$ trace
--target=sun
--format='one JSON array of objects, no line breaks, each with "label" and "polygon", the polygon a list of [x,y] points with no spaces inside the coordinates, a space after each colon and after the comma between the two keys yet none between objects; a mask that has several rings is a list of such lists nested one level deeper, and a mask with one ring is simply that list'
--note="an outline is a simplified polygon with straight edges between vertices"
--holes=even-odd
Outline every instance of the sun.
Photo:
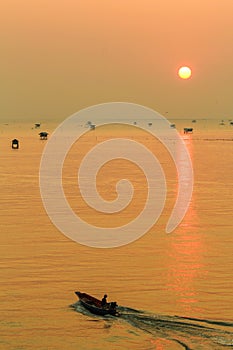
[{"label": "sun", "polygon": [[191,77],[192,73],[191,69],[190,68],[186,66],[181,66],[183,67],[179,68],[178,73],[179,77],[183,79],[187,79]]}]

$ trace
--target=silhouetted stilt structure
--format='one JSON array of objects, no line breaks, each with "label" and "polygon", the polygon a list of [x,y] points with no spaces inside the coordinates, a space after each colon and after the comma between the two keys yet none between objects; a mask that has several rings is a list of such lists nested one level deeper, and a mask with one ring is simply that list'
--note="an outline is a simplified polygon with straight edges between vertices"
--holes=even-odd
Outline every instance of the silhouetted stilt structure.
[{"label": "silhouetted stilt structure", "polygon": [[191,133],[193,133],[193,128],[184,128],[184,134]]},{"label": "silhouetted stilt structure", "polygon": [[14,149],[18,149],[19,147],[19,141],[17,139],[13,139],[11,145],[13,150]]},{"label": "silhouetted stilt structure", "polygon": [[41,140],[47,140],[48,134],[47,132],[40,132],[39,135]]}]

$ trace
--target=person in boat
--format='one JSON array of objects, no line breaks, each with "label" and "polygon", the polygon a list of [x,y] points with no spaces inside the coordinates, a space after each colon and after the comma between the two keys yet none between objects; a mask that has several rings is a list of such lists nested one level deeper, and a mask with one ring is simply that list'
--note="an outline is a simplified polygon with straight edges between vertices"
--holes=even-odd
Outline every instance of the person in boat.
[{"label": "person in boat", "polygon": [[102,299],[101,304],[102,307],[106,307],[107,305],[107,296],[106,293]]}]

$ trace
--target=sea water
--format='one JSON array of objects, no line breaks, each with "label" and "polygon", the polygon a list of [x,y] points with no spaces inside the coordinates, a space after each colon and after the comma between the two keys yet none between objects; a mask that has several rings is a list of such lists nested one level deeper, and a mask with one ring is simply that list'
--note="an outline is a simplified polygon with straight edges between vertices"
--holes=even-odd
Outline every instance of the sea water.
[{"label": "sea water", "polygon": [[[60,232],[53,224],[44,209],[40,194],[39,181],[40,160],[47,141],[39,140],[38,131],[28,125],[1,125],[0,151],[1,195],[0,227],[1,253],[0,277],[1,283],[0,350],[49,349],[85,350],[100,349],[225,349],[233,347],[233,230],[232,226],[233,182],[233,128],[228,122],[219,126],[219,121],[199,120],[193,125],[190,120],[173,120],[190,153],[194,172],[194,189],[189,209],[180,225],[170,235],[165,232],[166,224],[175,201],[177,190],[175,168],[169,165],[170,159],[159,142],[127,129],[121,135],[133,138],[156,152],[165,170],[168,189],[165,207],[157,223],[141,238],[127,245],[115,248],[93,248],[74,242]],[[114,227],[124,224],[140,211],[145,197],[145,179],[138,168],[119,160],[114,164],[107,164],[98,177],[98,188],[101,195],[108,200],[115,198],[114,184],[121,178],[121,174],[129,176],[135,188],[135,199],[126,214],[122,212],[113,219],[110,215],[101,216],[98,212],[92,211],[83,203],[77,190],[77,166],[85,152],[110,136],[115,138],[114,129],[100,130],[96,128],[74,148],[64,165],[64,191],[74,211],[92,224]],[[103,317],[92,315],[81,306],[74,293],[77,289],[100,298],[107,292],[109,300],[118,301],[120,317]],[[11,141],[14,137],[20,140],[19,150],[11,150]],[[184,135],[182,131],[186,126],[195,128],[193,134]],[[50,137],[55,126],[46,125]],[[142,128],[154,128],[145,121]]]}]

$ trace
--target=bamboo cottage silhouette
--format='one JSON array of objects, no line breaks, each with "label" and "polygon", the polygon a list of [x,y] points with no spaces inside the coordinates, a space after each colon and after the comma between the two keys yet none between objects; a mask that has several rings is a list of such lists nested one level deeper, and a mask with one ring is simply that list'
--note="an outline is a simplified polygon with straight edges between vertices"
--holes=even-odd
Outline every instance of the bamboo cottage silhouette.
[{"label": "bamboo cottage silhouette", "polygon": [[193,133],[193,128],[184,128],[184,134]]},{"label": "bamboo cottage silhouette", "polygon": [[47,140],[48,133],[46,132],[40,132],[39,135],[41,140]]},{"label": "bamboo cottage silhouette", "polygon": [[12,150],[13,149],[18,149],[19,147],[19,141],[17,139],[13,139],[11,143]]}]

